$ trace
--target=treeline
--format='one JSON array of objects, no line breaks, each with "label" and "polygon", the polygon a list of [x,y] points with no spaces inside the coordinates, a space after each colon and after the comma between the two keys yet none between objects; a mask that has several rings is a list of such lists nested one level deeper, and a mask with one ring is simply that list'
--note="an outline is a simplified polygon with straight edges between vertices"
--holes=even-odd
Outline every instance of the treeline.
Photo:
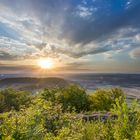
[{"label": "treeline", "polygon": [[[32,95],[32,94],[28,92],[11,89],[4,89],[0,90],[0,139],[3,140],[125,140],[140,140],[140,110],[137,106],[136,99],[131,106],[128,106],[123,92],[120,88],[105,89],[98,89],[92,94],[87,94],[85,89],[75,85],[71,85],[63,88],[49,89],[45,89],[36,95]],[[92,113],[99,111],[103,111],[107,112],[109,111],[117,115],[117,119],[113,120],[109,119],[105,122],[98,120],[89,122],[85,122],[80,116],[79,114]]]},{"label": "treeline", "polygon": [[19,111],[20,107],[24,106],[27,107],[30,105],[32,100],[41,96],[42,99],[52,102],[54,104],[61,104],[63,111],[70,111],[68,112],[74,111],[78,113],[82,112],[93,111],[108,111],[112,108],[116,98],[120,97],[124,98],[124,95],[122,90],[118,88],[115,88],[106,90],[102,89],[98,89],[92,94],[87,94],[85,89],[76,85],[71,85],[63,88],[45,89],[36,96],[33,96],[30,92],[17,90],[10,88],[1,90],[0,93],[0,113],[9,111],[12,109]]}]

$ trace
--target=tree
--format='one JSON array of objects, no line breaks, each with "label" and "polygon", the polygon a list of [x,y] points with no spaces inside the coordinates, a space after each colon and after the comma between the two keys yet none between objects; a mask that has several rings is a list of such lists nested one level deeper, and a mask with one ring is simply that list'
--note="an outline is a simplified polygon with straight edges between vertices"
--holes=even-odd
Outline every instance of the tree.
[{"label": "tree", "polygon": [[59,103],[62,103],[62,106],[64,110],[67,110],[72,111],[73,109],[74,108],[76,112],[84,111],[88,110],[89,106],[88,108],[88,100],[87,95],[85,89],[82,88],[76,85],[71,85],[67,87],[60,90],[59,94],[57,95],[57,99]]},{"label": "tree", "polygon": [[63,88],[55,89],[45,89],[42,93],[42,97],[47,100],[50,101],[52,101],[54,103],[62,104],[63,111],[72,111],[74,108],[76,112],[84,111],[88,110],[89,106],[88,101],[88,97],[86,93],[85,89],[82,88],[76,85],[70,85],[68,86]]},{"label": "tree", "polygon": [[0,90],[0,113],[2,112],[6,112],[11,110],[13,108],[17,110],[19,110],[21,105],[23,105],[28,106],[31,101],[31,98],[30,93],[23,91],[19,91],[11,88],[7,88],[7,89]]},{"label": "tree", "polygon": [[96,90],[93,94],[89,95],[88,97],[90,104],[90,110],[101,111],[108,111],[112,108],[114,103],[115,103],[115,100],[121,96],[124,100],[124,94],[122,90],[118,88],[113,88],[111,89],[100,89]]}]

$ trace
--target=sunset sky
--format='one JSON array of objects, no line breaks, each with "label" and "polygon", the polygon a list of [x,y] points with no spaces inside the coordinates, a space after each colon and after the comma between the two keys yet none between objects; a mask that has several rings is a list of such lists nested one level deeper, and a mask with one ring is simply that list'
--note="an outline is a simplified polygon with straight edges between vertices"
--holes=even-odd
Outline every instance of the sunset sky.
[{"label": "sunset sky", "polygon": [[52,71],[57,72],[91,72],[96,73],[100,72],[104,73],[108,72],[121,73],[140,73],[140,0],[0,0],[0,74],[13,73],[26,73],[31,72],[35,73],[40,71],[40,68],[38,64],[38,59],[50,59],[53,63]]}]

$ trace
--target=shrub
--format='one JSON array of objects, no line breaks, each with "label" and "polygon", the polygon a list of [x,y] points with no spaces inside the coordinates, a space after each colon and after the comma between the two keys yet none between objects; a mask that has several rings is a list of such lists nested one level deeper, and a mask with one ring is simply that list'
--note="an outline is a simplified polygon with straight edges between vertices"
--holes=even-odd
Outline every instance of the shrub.
[{"label": "shrub", "polygon": [[113,113],[118,116],[115,120],[113,120],[109,119],[108,121],[104,122],[102,122],[99,120],[91,122],[84,122],[83,125],[85,129],[84,133],[83,134],[83,140],[139,140],[140,136],[139,137],[140,131],[140,109],[138,108],[135,100],[131,105],[132,106],[128,106],[125,100],[121,97],[120,97],[116,99],[115,104],[114,103],[112,110],[111,108],[112,113]]},{"label": "shrub", "polygon": [[62,106],[63,110],[67,110],[72,111],[74,108],[76,112],[87,111],[89,107],[87,95],[84,89],[75,85],[70,85],[72,86],[69,86],[60,90],[57,96],[57,98],[58,102],[62,104]]},{"label": "shrub", "polygon": [[71,85],[64,88],[54,89],[46,89],[42,92],[42,96],[44,100],[45,98],[46,100],[51,101],[54,103],[62,104],[63,111],[71,111],[75,110],[77,112],[83,111],[87,111],[89,109],[88,98],[88,97],[85,90],[82,88],[76,85]]},{"label": "shrub", "polygon": [[0,113],[2,112],[6,112],[11,110],[13,108],[17,110],[18,110],[21,108],[19,107],[23,105],[28,106],[30,104],[31,98],[30,93],[24,91],[20,91],[9,88],[7,89],[0,90]]},{"label": "shrub", "polygon": [[60,89],[59,88],[53,89],[49,89],[45,88],[41,93],[42,98],[48,101],[54,102],[58,99],[56,99],[56,95],[59,91]]},{"label": "shrub", "polygon": [[77,118],[75,114],[65,113],[62,112],[61,106],[57,105],[53,106],[51,102],[43,100],[38,98],[39,99],[34,100],[30,107],[26,108],[24,108],[19,111],[18,112],[13,110],[9,112],[1,114],[0,115],[0,139],[5,140],[53,140],[63,140],[68,139],[73,140],[71,139],[79,140],[82,136],[82,126],[81,119]]},{"label": "shrub", "polygon": [[96,90],[93,94],[89,95],[88,97],[90,104],[90,110],[99,111],[108,111],[112,108],[114,103],[115,103],[115,100],[121,96],[124,100],[124,94],[122,90],[118,88],[113,88],[111,89],[100,89]]},{"label": "shrub", "polygon": [[130,107],[127,105],[126,101],[121,102],[123,101],[121,100],[123,100],[121,96],[119,99],[116,99],[116,105],[115,103],[112,111],[113,112],[118,116],[118,118],[115,122],[114,126],[113,126],[112,130],[114,133],[114,139],[127,139],[132,140],[136,138],[134,137],[136,132],[136,129],[137,131],[139,127],[140,129],[139,115],[140,115],[138,110],[136,106],[138,101],[134,100]]}]

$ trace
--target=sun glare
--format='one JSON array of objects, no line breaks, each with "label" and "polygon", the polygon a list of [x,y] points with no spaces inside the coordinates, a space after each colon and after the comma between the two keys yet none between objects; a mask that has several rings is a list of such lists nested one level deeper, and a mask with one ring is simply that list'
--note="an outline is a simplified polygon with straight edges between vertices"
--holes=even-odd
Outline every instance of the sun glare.
[{"label": "sun glare", "polygon": [[38,64],[42,69],[52,69],[53,67],[53,60],[48,58],[46,59],[39,59]]}]

